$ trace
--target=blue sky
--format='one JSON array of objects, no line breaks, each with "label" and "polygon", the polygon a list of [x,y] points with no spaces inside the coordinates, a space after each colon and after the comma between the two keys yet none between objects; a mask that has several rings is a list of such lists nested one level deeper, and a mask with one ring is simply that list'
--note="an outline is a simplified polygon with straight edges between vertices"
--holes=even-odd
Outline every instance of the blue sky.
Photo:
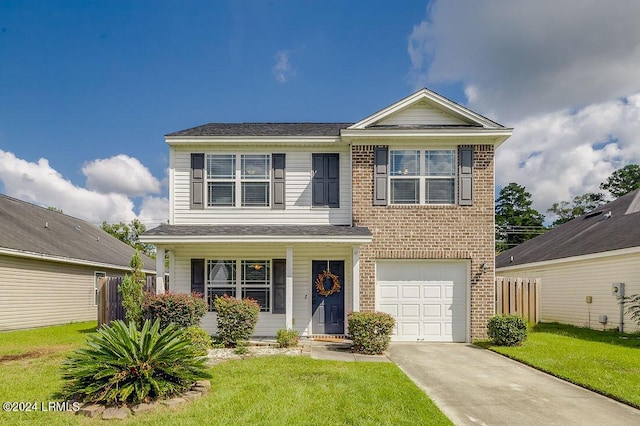
[{"label": "blue sky", "polygon": [[[55,207],[94,223],[140,218],[152,226],[166,219],[168,150],[162,135],[209,122],[272,121],[356,121],[425,86],[517,130],[499,151],[497,162],[497,185],[514,180],[528,187],[541,212],[553,203],[594,189],[612,171],[629,162],[640,162],[638,131],[640,97],[640,36],[635,19],[640,13],[637,2],[618,2],[605,8],[596,1],[577,11],[570,1],[542,1],[532,5],[503,1],[391,1],[0,1],[0,192],[38,204]],[[605,28],[601,22],[616,22],[616,26]]]}]

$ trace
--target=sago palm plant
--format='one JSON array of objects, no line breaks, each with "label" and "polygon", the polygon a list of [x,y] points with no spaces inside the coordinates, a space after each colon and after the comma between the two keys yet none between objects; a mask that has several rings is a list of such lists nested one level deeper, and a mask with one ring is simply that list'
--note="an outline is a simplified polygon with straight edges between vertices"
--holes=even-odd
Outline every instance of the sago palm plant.
[{"label": "sago palm plant", "polygon": [[76,350],[64,364],[63,378],[70,381],[65,386],[66,395],[85,401],[110,404],[137,403],[175,395],[187,389],[198,379],[209,377],[204,358],[197,356],[188,337],[173,325],[159,331],[160,324],[157,320],[152,324],[147,320],[140,331],[132,321],[128,325],[121,321],[115,321],[108,327],[100,328],[94,336],[89,337],[87,342],[88,348]]}]

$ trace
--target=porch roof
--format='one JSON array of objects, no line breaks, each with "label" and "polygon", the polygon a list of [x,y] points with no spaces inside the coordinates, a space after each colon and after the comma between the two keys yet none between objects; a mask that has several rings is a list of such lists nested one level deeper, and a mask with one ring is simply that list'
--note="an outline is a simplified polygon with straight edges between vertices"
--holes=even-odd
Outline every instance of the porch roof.
[{"label": "porch roof", "polygon": [[358,244],[371,243],[372,235],[369,229],[364,227],[329,225],[175,225],[163,224],[146,232],[139,237],[142,242],[156,244],[211,242],[282,242],[287,243],[304,242],[345,243]]}]

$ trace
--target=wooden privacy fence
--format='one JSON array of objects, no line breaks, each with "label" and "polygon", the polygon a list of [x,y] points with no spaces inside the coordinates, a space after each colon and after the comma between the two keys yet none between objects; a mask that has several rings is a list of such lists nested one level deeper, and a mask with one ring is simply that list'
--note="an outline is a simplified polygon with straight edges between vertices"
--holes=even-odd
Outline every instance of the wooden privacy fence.
[{"label": "wooden privacy fence", "polygon": [[[122,297],[118,290],[119,285],[123,282],[123,277],[105,277],[100,280],[98,299],[98,326],[105,324],[110,324],[110,322],[118,319],[125,320],[125,310],[122,304]],[[147,276],[144,288],[144,292],[155,292],[156,276]],[[169,281],[169,277],[165,276],[164,285],[167,292]]]},{"label": "wooden privacy fence", "polygon": [[540,322],[539,307],[539,301],[541,280],[537,278],[496,277],[495,308],[496,314],[515,315],[520,315],[527,321],[534,324]]}]

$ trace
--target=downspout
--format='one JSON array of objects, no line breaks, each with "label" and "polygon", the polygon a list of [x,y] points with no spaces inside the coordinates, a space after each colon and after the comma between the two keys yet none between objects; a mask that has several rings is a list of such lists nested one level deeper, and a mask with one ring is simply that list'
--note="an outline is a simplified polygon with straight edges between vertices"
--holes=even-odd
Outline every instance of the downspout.
[{"label": "downspout", "polygon": [[618,294],[620,301],[620,314],[619,329],[620,333],[624,333],[624,305],[625,291],[625,287],[624,283],[620,283],[619,286],[619,296]]}]

